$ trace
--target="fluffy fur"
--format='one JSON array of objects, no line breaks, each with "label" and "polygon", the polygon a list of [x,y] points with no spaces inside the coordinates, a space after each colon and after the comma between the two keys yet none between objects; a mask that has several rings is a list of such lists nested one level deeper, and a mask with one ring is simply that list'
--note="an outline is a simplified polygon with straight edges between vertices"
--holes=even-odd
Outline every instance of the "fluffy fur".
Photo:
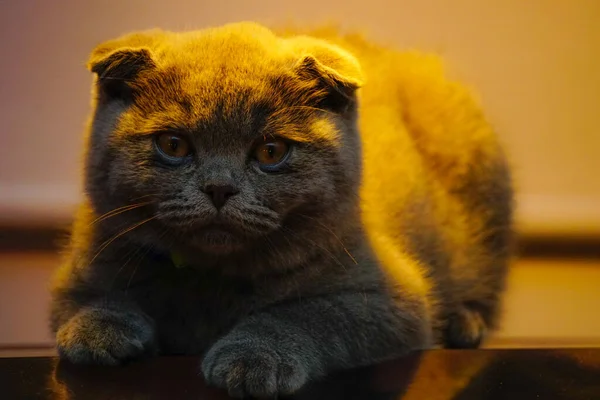
[{"label": "fluffy fur", "polygon": [[[69,249],[54,285],[51,323],[61,357],[76,363],[118,364],[153,354],[197,354],[203,357],[202,372],[209,383],[227,388],[232,395],[269,396],[292,393],[309,381],[336,370],[372,363],[432,346],[477,347],[487,331],[495,327],[511,246],[512,197],[509,172],[495,135],[466,88],[446,78],[440,61],[432,56],[400,52],[370,43],[357,35],[342,35],[331,29],[304,32],[282,30],[277,33],[250,22],[193,32],[175,33],[156,30],[127,35],[98,46],[91,55],[89,69],[95,74],[94,111],[86,143],[85,198],[77,216]],[[282,137],[292,145],[285,169],[276,173],[261,172],[250,156],[254,142],[267,137]],[[184,164],[170,165],[158,155],[153,139],[159,132],[174,132],[188,138],[194,151]],[[238,191],[219,210],[203,191],[206,185],[229,185]],[[225,234],[209,231],[215,221],[227,230]]]}]

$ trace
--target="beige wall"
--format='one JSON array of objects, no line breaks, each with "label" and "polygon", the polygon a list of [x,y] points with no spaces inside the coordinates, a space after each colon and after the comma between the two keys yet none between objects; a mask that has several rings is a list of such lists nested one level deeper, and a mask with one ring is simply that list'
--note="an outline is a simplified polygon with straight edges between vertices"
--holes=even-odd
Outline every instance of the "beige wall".
[{"label": "beige wall", "polygon": [[[159,26],[170,29],[188,29],[240,20],[279,22],[288,17],[300,21],[335,20],[370,31],[375,38],[402,46],[438,51],[448,59],[453,74],[476,86],[489,116],[498,129],[512,156],[519,191],[520,223],[527,232],[600,232],[600,5],[600,0],[367,0],[360,1],[204,0],[100,0],[0,0],[0,223],[8,221],[68,219],[79,191],[78,164],[82,131],[89,109],[89,88],[91,77],[84,67],[87,55],[96,43],[130,30]],[[552,345],[600,343],[600,320],[591,304],[600,304],[597,288],[600,282],[598,265],[581,262],[524,261],[514,268],[510,277],[505,316],[496,344],[509,346],[546,343]],[[7,255],[0,256],[0,345],[48,344],[51,339],[47,331],[47,280],[57,261],[54,255]]]},{"label": "beige wall", "polygon": [[277,23],[288,17],[300,21],[340,20],[344,25],[367,29],[376,38],[403,46],[439,51],[448,59],[454,73],[478,89],[490,118],[497,127],[512,156],[519,191],[521,225],[529,230],[551,229],[600,231],[600,113],[600,0],[499,0],[491,1],[469,0],[382,0],[356,1],[206,0],[202,1],[164,0],[129,1],[117,0],[90,1],[74,0],[6,0],[0,2],[0,110],[0,220],[68,217],[78,197],[78,162],[81,132],[88,112],[90,76],[83,66],[88,53],[97,42],[131,30],[158,26],[171,29],[189,29],[243,19]]}]

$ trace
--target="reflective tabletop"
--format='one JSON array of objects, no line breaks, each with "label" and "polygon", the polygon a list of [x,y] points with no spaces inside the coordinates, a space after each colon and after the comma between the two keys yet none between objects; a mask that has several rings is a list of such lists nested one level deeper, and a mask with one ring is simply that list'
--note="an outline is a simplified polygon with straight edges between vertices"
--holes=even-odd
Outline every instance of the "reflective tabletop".
[{"label": "reflective tabletop", "polygon": [[[303,400],[338,399],[393,400],[399,399],[428,400],[509,399],[513,400],[530,399],[600,400],[600,349],[547,350],[434,350],[417,353],[396,360],[365,368],[341,372],[319,382],[314,382],[291,398]],[[120,367],[82,367],[69,364],[52,357],[25,357],[21,358],[0,358],[0,399],[83,399],[87,400],[154,399],[228,399],[226,392],[205,385],[199,373],[199,359],[194,357],[164,357]]]}]

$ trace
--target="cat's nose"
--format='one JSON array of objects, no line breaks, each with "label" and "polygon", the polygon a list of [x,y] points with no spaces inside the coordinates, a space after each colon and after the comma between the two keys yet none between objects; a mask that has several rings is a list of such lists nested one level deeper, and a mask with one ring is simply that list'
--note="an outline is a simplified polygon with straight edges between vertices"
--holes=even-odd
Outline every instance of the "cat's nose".
[{"label": "cat's nose", "polygon": [[211,199],[215,207],[219,209],[223,207],[229,198],[239,193],[239,190],[235,186],[227,184],[208,184],[203,188],[203,192],[207,194]]}]

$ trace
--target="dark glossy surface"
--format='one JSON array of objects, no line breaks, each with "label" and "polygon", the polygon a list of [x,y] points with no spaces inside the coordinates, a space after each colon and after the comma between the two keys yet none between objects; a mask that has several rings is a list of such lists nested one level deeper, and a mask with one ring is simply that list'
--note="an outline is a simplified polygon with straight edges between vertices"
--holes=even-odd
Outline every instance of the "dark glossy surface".
[{"label": "dark glossy surface", "polygon": [[[364,369],[344,372],[319,383],[312,384],[292,398],[303,400],[340,399],[390,400],[403,399],[417,400],[520,399],[600,400],[600,350],[573,349],[569,350],[501,350],[453,351],[439,350],[425,352]],[[0,358],[0,399],[112,399],[170,399],[228,399],[227,394],[217,389],[206,387],[198,373],[199,359],[191,357],[162,358],[118,368],[80,367],[58,362],[56,358]]]}]

